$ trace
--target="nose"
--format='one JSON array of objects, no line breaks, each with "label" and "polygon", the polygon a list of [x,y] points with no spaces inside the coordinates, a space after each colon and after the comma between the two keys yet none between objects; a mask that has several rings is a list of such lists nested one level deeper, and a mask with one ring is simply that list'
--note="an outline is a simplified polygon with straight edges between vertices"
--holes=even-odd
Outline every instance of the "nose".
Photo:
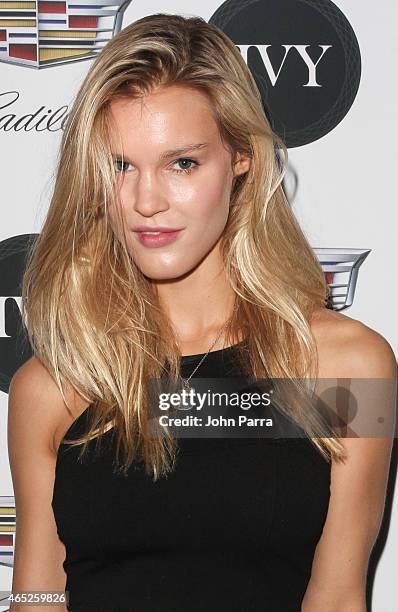
[{"label": "nose", "polygon": [[133,198],[134,204],[134,210],[141,215],[145,217],[150,217],[159,212],[165,211],[170,207],[166,195],[166,190],[154,173],[148,171],[146,172],[141,172],[133,188],[134,192]]}]

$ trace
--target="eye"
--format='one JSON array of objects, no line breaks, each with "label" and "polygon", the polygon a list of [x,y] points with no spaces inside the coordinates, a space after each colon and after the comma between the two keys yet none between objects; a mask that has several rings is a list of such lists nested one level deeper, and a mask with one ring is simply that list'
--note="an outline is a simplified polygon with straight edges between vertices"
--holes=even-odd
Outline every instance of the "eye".
[{"label": "eye", "polygon": [[197,161],[190,158],[178,158],[180,159],[174,161],[173,164],[186,164],[186,163],[190,164],[194,164],[192,167],[176,169],[172,169],[172,172],[179,173],[177,174],[183,173],[190,174],[199,164]]},{"label": "eye", "polygon": [[[184,164],[182,165],[190,164],[190,166],[177,169],[172,169],[172,172],[179,173],[177,174],[183,173],[190,174],[195,167],[201,165],[196,160],[189,158],[179,158],[172,163],[175,164]],[[117,173],[127,173],[127,167],[131,164],[119,158],[114,158],[115,169]]]},{"label": "eye", "polygon": [[[125,173],[126,171],[126,164],[128,167],[129,163],[118,158],[115,158],[114,161],[116,173]],[[122,166],[118,166],[119,163]]]}]

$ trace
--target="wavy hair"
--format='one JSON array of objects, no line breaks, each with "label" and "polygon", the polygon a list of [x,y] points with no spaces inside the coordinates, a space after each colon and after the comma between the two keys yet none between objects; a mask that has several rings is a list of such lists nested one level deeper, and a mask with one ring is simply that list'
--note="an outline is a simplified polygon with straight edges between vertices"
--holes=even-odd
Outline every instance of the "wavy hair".
[{"label": "wavy hair", "polygon": [[[234,344],[242,333],[246,343],[238,345],[242,369],[257,378],[290,379],[296,389],[307,387],[298,381],[316,379],[318,368],[317,348],[310,324],[314,309],[325,306],[329,291],[322,268],[292,212],[284,192],[282,182],[287,166],[287,148],[269,125],[255,81],[234,43],[219,29],[200,18],[156,13],[133,22],[110,40],[92,64],[77,93],[66,123],[57,160],[54,190],[42,230],[30,252],[22,281],[22,315],[33,351],[54,378],[68,407],[63,387],[70,385],[90,403],[88,430],[80,437],[63,443],[82,444],[81,458],[89,442],[112,429],[117,436],[116,465],[125,475],[133,460],[142,460],[146,470],[155,480],[172,469],[178,444],[172,436],[149,436],[147,386],[148,378],[161,378],[165,373],[178,379],[180,351],[170,322],[151,283],[135,265],[126,247],[123,217],[118,218],[123,238],[118,240],[106,214],[109,202],[119,202],[117,178],[110,148],[111,119],[108,106],[114,99],[144,97],[157,87],[178,86],[194,88],[207,96],[222,139],[231,152],[231,160],[238,151],[252,159],[248,173],[235,177],[230,196],[230,211],[220,247],[226,274],[236,298],[236,308],[224,338]],[[294,400],[295,395],[280,409],[306,432],[325,459],[342,459],[344,446],[326,431],[315,406]]]}]

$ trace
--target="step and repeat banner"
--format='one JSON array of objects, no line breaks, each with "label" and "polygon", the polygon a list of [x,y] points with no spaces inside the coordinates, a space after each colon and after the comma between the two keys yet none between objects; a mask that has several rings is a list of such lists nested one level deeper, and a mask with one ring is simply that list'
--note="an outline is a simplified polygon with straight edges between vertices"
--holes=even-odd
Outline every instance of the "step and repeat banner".
[{"label": "step and repeat banner", "polygon": [[[17,339],[20,326],[20,284],[28,244],[39,232],[50,200],[58,148],[71,103],[92,61],[112,37],[128,24],[146,15],[163,12],[200,16],[222,29],[236,44],[254,76],[263,98],[264,108],[275,132],[283,138],[289,150],[289,165],[284,185],[295,214],[321,262],[331,293],[329,307],[360,320],[386,337],[397,354],[395,255],[397,217],[393,188],[398,165],[396,142],[398,85],[394,76],[398,45],[395,28],[398,17],[397,3],[344,0],[205,0],[201,3],[153,0],[100,0],[7,0],[0,2],[0,147],[2,192],[0,230],[0,590],[11,590],[15,529],[15,508],[7,449],[7,397],[10,380],[15,371],[31,354]],[[373,612],[393,612],[395,592],[394,569],[398,556],[398,495],[395,491],[396,452],[394,448],[384,521],[370,564],[369,586]]]}]

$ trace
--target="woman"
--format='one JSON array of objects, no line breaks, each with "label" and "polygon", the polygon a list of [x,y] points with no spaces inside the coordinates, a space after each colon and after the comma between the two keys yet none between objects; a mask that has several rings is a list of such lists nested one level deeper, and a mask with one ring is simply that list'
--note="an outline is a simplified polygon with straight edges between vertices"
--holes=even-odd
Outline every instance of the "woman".
[{"label": "woman", "polygon": [[259,378],[396,378],[395,361],[390,345],[382,336],[361,323],[324,308],[328,294],[322,269],[292,214],[281,185],[286,165],[286,149],[267,123],[256,84],[234,44],[223,33],[200,18],[158,14],[133,22],[109,42],[91,67],[76,97],[63,137],[54,192],[45,223],[27,266],[23,286],[23,315],[35,355],[14,374],[9,397],[9,451],[18,518],[13,589],[68,590],[70,610],[170,610],[364,611],[366,565],[382,519],[391,448],[391,438],[343,439],[324,435],[314,407],[300,413],[294,402],[284,410],[306,437],[193,437],[153,436],[148,428],[147,381],[164,377],[190,384],[194,377],[233,377],[249,374]]}]

